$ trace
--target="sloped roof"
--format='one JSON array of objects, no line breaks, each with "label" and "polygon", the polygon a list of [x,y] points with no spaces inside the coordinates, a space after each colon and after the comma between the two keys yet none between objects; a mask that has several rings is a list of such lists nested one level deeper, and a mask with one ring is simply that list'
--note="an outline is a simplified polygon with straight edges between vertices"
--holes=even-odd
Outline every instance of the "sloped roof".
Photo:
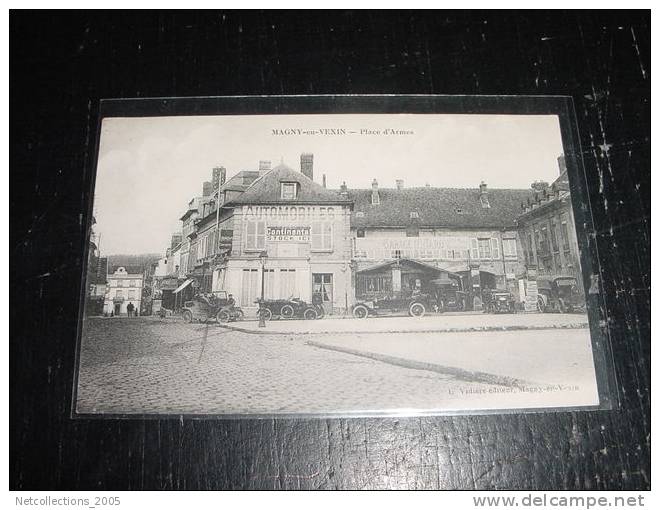
[{"label": "sloped roof", "polygon": [[[351,226],[355,228],[368,227],[405,227],[412,224],[423,226],[458,228],[495,228],[512,227],[521,211],[521,202],[534,195],[531,189],[488,189],[488,209],[482,206],[478,189],[420,187],[422,188],[386,189],[378,189],[380,205],[371,205],[372,189],[348,190],[349,198],[355,202],[351,217]],[[409,214],[413,211],[417,212],[420,218],[412,220]],[[363,217],[358,217],[357,212],[363,213]]]},{"label": "sloped roof", "polygon": [[[260,175],[258,171],[251,171],[245,170],[239,172],[227,180],[220,188],[220,192],[227,191],[244,191],[251,185],[253,181],[257,179]],[[246,181],[250,181],[247,184]]]},{"label": "sloped roof", "polygon": [[[283,204],[294,205],[298,203],[351,203],[348,199],[335,190],[326,189],[301,173],[285,165],[279,165],[258,179],[240,196],[234,199],[229,203],[236,204]],[[296,182],[300,184],[297,199],[293,200],[284,200],[280,198],[280,182]]]}]

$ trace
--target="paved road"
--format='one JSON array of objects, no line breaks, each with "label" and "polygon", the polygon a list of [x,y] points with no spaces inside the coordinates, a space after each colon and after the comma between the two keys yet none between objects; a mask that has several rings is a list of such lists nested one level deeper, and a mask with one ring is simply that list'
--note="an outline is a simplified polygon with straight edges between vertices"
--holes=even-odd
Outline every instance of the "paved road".
[{"label": "paved road", "polygon": [[309,345],[310,340],[328,340],[328,336],[258,335],[235,332],[215,325],[187,324],[173,320],[112,318],[87,320],[81,352],[77,410],[82,413],[319,413],[414,409],[459,409],[476,405],[471,400],[477,394],[482,401],[487,395],[516,393],[517,389],[459,374],[407,367],[361,356]]}]

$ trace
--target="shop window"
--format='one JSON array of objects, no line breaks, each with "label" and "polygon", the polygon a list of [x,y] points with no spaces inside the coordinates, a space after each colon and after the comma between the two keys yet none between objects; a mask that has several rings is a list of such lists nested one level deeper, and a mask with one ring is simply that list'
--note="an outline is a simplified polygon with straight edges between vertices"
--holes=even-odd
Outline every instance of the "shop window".
[{"label": "shop window", "polygon": [[275,269],[264,269],[264,297],[267,299],[274,299],[277,297],[275,293]]},{"label": "shop window", "polygon": [[246,250],[251,250],[253,251],[265,249],[265,221],[249,221],[246,225]]},{"label": "shop window", "polygon": [[242,274],[241,301],[241,306],[248,307],[255,306],[255,300],[260,297],[260,270],[256,269],[243,269]]},{"label": "shop window", "polygon": [[503,239],[503,253],[505,257],[517,257],[517,252],[516,239]]},{"label": "shop window", "polygon": [[477,239],[471,239],[470,255],[472,259],[479,259],[478,241]]},{"label": "shop window", "polygon": [[367,296],[381,294],[391,293],[392,289],[392,280],[391,276],[363,276],[359,275],[357,279],[357,296]]},{"label": "shop window", "polygon": [[286,200],[293,200],[297,198],[297,182],[281,182],[281,199]]},{"label": "shop window", "polygon": [[294,297],[300,297],[297,291],[296,286],[296,269],[280,269],[280,297],[286,299]]},{"label": "shop window", "polygon": [[361,228],[363,229],[357,229],[357,237],[360,238],[364,238],[365,236],[365,229]]},{"label": "shop window", "polygon": [[311,247],[312,251],[332,251],[333,247],[332,242],[332,224],[327,222],[313,222],[311,230],[312,238],[312,243]]},{"label": "shop window", "polygon": [[491,238],[486,239],[478,239],[478,259],[491,259]]}]

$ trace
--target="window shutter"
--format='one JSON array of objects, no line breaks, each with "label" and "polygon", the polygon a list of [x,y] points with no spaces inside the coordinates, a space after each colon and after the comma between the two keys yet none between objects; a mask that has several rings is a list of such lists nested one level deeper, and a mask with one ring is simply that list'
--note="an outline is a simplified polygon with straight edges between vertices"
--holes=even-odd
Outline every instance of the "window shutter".
[{"label": "window shutter", "polygon": [[492,238],[491,241],[491,248],[492,258],[494,259],[498,259],[500,258],[499,251],[499,242],[497,238]]},{"label": "window shutter", "polygon": [[323,226],[323,250],[332,250],[332,223],[324,223]]},{"label": "window shutter", "polygon": [[323,250],[323,241],[321,227],[321,222],[313,222],[311,231],[312,241],[312,250]]},{"label": "window shutter", "polygon": [[265,221],[258,221],[256,227],[257,228],[256,235],[256,247],[259,249],[265,249]]},{"label": "window shutter", "polygon": [[472,238],[474,239],[471,239],[471,258],[473,259],[477,259],[479,258],[478,247],[478,242],[476,238]]},{"label": "window shutter", "polygon": [[256,222],[247,222],[246,247],[248,249],[256,249]]}]

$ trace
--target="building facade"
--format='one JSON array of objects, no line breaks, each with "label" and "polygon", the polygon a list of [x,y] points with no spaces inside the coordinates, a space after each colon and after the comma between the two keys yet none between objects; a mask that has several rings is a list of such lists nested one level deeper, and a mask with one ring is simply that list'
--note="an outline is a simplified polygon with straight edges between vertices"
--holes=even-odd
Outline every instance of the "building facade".
[{"label": "building facade", "polygon": [[582,279],[578,244],[567,173],[563,155],[559,159],[560,176],[549,186],[539,185],[533,195],[521,203],[521,213],[517,219],[518,231],[522,242],[523,254],[522,258],[527,267],[535,268],[537,275],[556,276],[562,275],[575,277],[580,284]]},{"label": "building facade", "polygon": [[353,256],[355,273],[354,287],[357,299],[365,299],[379,293],[411,292],[415,287],[432,293],[433,280],[454,277],[468,296],[467,308],[479,308],[483,300],[482,291],[486,288],[505,288],[517,293],[516,279],[522,277],[525,269],[519,258],[521,247],[515,223],[521,201],[531,196],[531,190],[489,189],[484,182],[473,189],[437,188],[431,187],[405,188],[403,180],[397,180],[394,188],[381,188],[374,178],[371,189],[341,190],[355,203],[351,218],[351,230],[354,240]]},{"label": "building facade", "polygon": [[104,314],[108,315],[121,316],[127,315],[127,306],[131,302],[137,311],[141,310],[142,295],[144,279],[144,274],[135,269],[127,268],[121,266],[107,276],[107,288],[104,305]]}]

